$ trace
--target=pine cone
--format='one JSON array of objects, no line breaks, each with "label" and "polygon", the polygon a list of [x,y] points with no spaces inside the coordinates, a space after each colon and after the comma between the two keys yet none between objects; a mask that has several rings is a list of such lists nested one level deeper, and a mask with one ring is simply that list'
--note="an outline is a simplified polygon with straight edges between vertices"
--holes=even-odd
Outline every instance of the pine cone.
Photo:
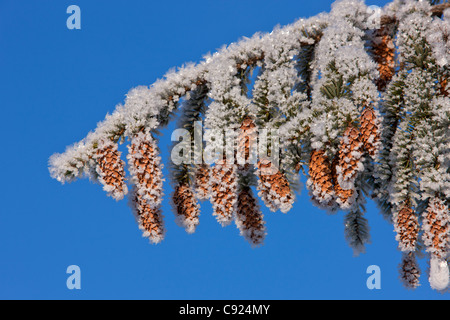
[{"label": "pine cone", "polygon": [[216,218],[218,222],[225,226],[231,223],[235,212],[237,199],[237,174],[236,165],[227,163],[223,160],[215,164],[210,171],[210,186],[209,190],[210,196],[210,200],[213,206],[213,214]]},{"label": "pine cone", "polygon": [[152,207],[149,203],[142,195],[138,193],[136,188],[134,186],[131,199],[130,204],[138,224],[139,229],[143,231],[143,237],[148,237],[151,242],[155,244],[160,243],[164,239],[165,231],[164,227],[163,216],[159,207]]},{"label": "pine cone", "polygon": [[257,141],[257,128],[254,122],[250,117],[246,117],[242,123],[240,127],[240,133],[238,137],[237,163],[245,169],[247,169],[251,163],[255,155],[250,154],[254,153]]},{"label": "pine cone", "polygon": [[366,107],[362,112],[360,121],[361,125],[360,131],[361,133],[361,140],[365,149],[371,157],[375,157],[381,145],[380,138],[381,129],[380,131],[380,120],[372,107]]},{"label": "pine cone", "polygon": [[140,229],[144,231],[144,236],[149,237],[151,242],[158,243],[162,240],[164,236],[163,217],[160,211],[160,206],[162,199],[162,175],[161,171],[162,167],[161,160],[157,153],[157,146],[150,133],[146,130],[138,133],[132,138],[127,157],[131,176],[131,180],[134,185],[134,195],[131,203],[138,221]]},{"label": "pine cone", "polygon": [[438,258],[446,258],[450,242],[450,212],[444,201],[443,201],[438,198],[433,198],[429,203],[427,210],[422,214],[423,220],[422,228],[423,230],[423,240],[428,252],[429,252]]},{"label": "pine cone", "polygon": [[97,164],[96,169],[99,178],[99,182],[103,185],[103,189],[112,197],[117,200],[121,200],[128,191],[125,181],[124,161],[120,159],[121,154],[118,150],[117,144],[109,140],[100,140],[97,149],[95,156],[94,156]]},{"label": "pine cone", "polygon": [[398,212],[394,214],[393,220],[394,220],[395,231],[397,232],[396,239],[399,243],[399,248],[404,252],[412,252],[416,250],[416,245],[418,237],[419,229],[419,224],[417,216],[410,206],[409,203],[405,203]]},{"label": "pine cone", "polygon": [[210,195],[209,194],[209,187],[210,169],[208,165],[204,164],[201,165],[196,167],[195,174],[194,182],[194,186],[195,192],[197,199],[202,200],[208,199]]},{"label": "pine cone", "polygon": [[354,182],[358,173],[364,170],[364,167],[362,161],[362,143],[360,139],[360,135],[358,129],[350,125],[346,130],[342,139],[341,140],[340,149],[338,153],[339,159],[336,167],[337,173],[337,179],[340,186],[341,187],[346,190],[355,188]]},{"label": "pine cone", "polygon": [[132,138],[131,144],[129,147],[129,153],[127,157],[129,165],[129,170],[132,177],[132,182],[137,186],[137,191],[142,197],[148,201],[150,205],[154,207],[160,204],[162,200],[162,167],[161,160],[157,153],[157,147],[155,142],[149,132],[143,132],[141,131]]},{"label": "pine cone", "polygon": [[284,214],[291,209],[294,199],[290,187],[289,182],[283,174],[268,160],[263,159],[257,162],[257,168],[258,184],[257,188],[259,191],[258,195],[260,196],[267,207],[274,212],[280,209]]},{"label": "pine cone", "polygon": [[420,270],[416,260],[414,252],[408,252],[410,253],[403,254],[402,261],[400,265],[400,278],[406,288],[413,289],[417,288],[420,284],[419,280],[420,276]]},{"label": "pine cone", "polygon": [[331,166],[331,173],[336,201],[340,208],[345,210],[351,208],[354,203],[356,199],[357,192],[355,188],[347,189],[343,189],[340,185],[338,181],[337,168],[336,170],[339,160],[339,154],[334,159]]},{"label": "pine cone", "polygon": [[377,82],[377,86],[380,91],[384,91],[386,87],[387,83],[389,83],[393,76],[395,72],[395,64],[394,60],[395,54],[395,48],[392,37],[390,35],[387,28],[383,27],[375,31],[374,37],[372,39],[372,53],[374,60],[378,65],[378,69],[380,76]]},{"label": "pine cone", "polygon": [[266,234],[265,223],[261,212],[258,204],[252,193],[251,189],[248,187],[243,187],[239,193],[238,198],[237,210],[235,220],[237,226],[240,231],[241,235],[254,246],[262,245]]},{"label": "pine cone", "polygon": [[332,172],[330,168],[330,163],[323,150],[312,150],[309,166],[309,177],[307,181],[307,186],[310,191],[311,196],[314,203],[320,207],[329,208],[334,207],[334,197],[335,193],[334,189]]},{"label": "pine cone", "polygon": [[173,196],[173,201],[175,206],[177,218],[176,221],[178,225],[185,228],[188,233],[194,233],[196,228],[199,223],[199,207],[193,192],[188,184],[179,184],[175,189]]}]

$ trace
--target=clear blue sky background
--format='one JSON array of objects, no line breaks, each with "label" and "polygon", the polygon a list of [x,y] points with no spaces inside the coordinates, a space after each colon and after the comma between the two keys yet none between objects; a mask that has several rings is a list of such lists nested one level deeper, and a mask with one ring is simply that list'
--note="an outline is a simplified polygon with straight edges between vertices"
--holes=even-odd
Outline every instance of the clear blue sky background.
[{"label": "clear blue sky background", "polygon": [[[75,299],[338,299],[448,299],[448,295],[441,295],[431,290],[426,279],[427,262],[421,259],[422,286],[412,293],[401,286],[397,270],[401,255],[397,248],[393,227],[384,220],[371,203],[367,215],[372,230],[372,242],[364,255],[354,257],[344,238],[343,213],[330,216],[312,206],[304,189],[289,214],[272,213],[264,209],[268,232],[264,247],[254,249],[242,238],[234,225],[222,229],[212,216],[209,202],[202,205],[201,223],[196,233],[190,236],[175,224],[167,195],[163,206],[167,230],[166,240],[158,246],[152,245],[143,239],[126,201],[116,202],[106,196],[101,187],[84,180],[63,186],[49,176],[47,162],[50,155],[81,139],[121,101],[129,89],[138,85],[149,85],[171,68],[189,61],[199,61],[205,53],[259,31],[269,32],[277,24],[285,25],[301,17],[307,17],[330,9],[330,1],[269,0],[117,1],[24,1],[0,0],[0,92],[2,99],[2,129],[0,205],[0,298]],[[66,29],[66,8],[72,4],[80,5],[82,13],[82,30]],[[66,267],[73,264],[81,266],[81,290],[66,289]],[[366,268],[374,264],[381,267],[381,290],[368,290]],[[170,134],[166,129],[161,139],[163,158],[167,163]],[[170,184],[166,183],[165,194],[171,194]],[[385,1],[373,1],[368,4],[384,5]]]}]

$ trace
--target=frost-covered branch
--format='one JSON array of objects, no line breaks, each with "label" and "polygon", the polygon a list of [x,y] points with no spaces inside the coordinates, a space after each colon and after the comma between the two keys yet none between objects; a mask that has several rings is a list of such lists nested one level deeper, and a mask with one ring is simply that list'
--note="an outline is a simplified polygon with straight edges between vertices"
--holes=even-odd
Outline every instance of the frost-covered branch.
[{"label": "frost-covered branch", "polygon": [[[163,192],[162,166],[155,134],[179,113],[183,142],[176,143],[171,150],[178,160],[169,164],[174,191],[172,196],[176,222],[192,234],[199,223],[199,200],[210,199],[217,221],[226,227],[234,220],[241,234],[254,246],[261,245],[266,235],[265,221],[252,189],[257,190],[262,202],[272,211],[288,212],[293,206],[302,172],[307,178],[306,186],[314,204],[330,213],[344,211],[345,236],[356,255],[363,252],[370,241],[368,222],[364,215],[367,195],[374,199],[386,219],[393,224],[402,258],[399,277],[408,288],[417,288],[420,272],[416,259],[423,249],[430,257],[429,283],[435,290],[448,288],[450,209],[450,3],[431,5],[428,1],[396,0],[381,9],[381,15],[374,26],[369,8],[360,0],[339,0],[332,5],[331,11],[275,29],[269,34],[258,34],[223,47],[200,62],[172,70],[154,84],[130,89],[124,101],[82,140],[49,159],[50,175],[62,183],[86,177],[100,183],[107,194],[119,201],[129,192],[130,204],[142,231],[154,243],[161,242],[165,233],[161,207]],[[128,142],[128,180],[118,145]],[[257,156],[253,157],[253,143],[257,144]],[[205,141],[194,141],[199,133]]]}]

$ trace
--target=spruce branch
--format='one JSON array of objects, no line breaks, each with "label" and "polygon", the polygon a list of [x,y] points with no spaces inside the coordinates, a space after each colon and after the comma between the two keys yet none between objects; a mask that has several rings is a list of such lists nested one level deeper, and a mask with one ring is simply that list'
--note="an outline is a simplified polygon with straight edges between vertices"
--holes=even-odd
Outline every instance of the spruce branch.
[{"label": "spruce branch", "polygon": [[[269,34],[258,34],[224,47],[197,64],[189,64],[168,73],[154,84],[130,89],[124,101],[81,141],[49,159],[50,175],[62,183],[86,177],[99,182],[108,194],[118,200],[123,198],[129,187],[117,144],[127,142],[130,192],[130,204],[143,234],[156,244],[163,240],[165,232],[161,207],[163,192],[162,164],[155,135],[180,113],[179,125],[192,139],[197,129],[195,123],[204,120],[212,149],[231,143],[233,160],[222,154],[211,168],[205,162],[195,163],[184,161],[169,164],[173,186],[172,203],[177,223],[190,233],[196,230],[200,214],[198,200],[210,199],[216,219],[224,226],[234,220],[241,234],[253,245],[261,245],[266,234],[265,223],[252,190],[255,185],[265,205],[273,211],[287,212],[293,205],[301,171],[308,176],[306,185],[314,204],[332,213],[344,209],[345,237],[356,254],[363,252],[370,240],[368,222],[364,216],[366,196],[372,194],[385,217],[393,224],[403,257],[399,276],[408,289],[419,286],[420,271],[416,260],[423,250],[429,253],[430,261],[429,283],[434,290],[444,291],[448,286],[448,249],[450,190],[450,112],[449,86],[450,67],[450,4],[436,1],[395,1],[383,8],[379,27],[371,25],[368,7],[358,0],[344,0],[334,3],[330,12],[275,29]],[[249,134],[261,144],[265,139],[258,134],[264,130],[271,131],[267,140],[267,157],[258,158],[255,165],[246,162],[250,157]],[[188,160],[203,158],[203,143],[200,147],[188,139],[187,153],[182,155]],[[276,166],[279,158],[279,170],[263,175],[264,170]],[[244,156],[244,165],[235,159],[238,153]]]}]

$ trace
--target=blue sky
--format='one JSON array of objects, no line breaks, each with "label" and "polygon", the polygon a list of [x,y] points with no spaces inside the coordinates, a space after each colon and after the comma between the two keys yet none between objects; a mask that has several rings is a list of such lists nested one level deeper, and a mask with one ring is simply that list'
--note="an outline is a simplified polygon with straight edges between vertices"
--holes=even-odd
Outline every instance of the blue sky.
[{"label": "blue sky", "polygon": [[[426,276],[427,262],[422,258],[422,286],[412,292],[401,287],[397,269],[401,259],[392,226],[386,222],[373,204],[369,204],[366,216],[370,222],[372,241],[365,254],[355,258],[344,237],[343,213],[331,216],[313,207],[304,188],[293,209],[287,214],[264,211],[268,232],[264,246],[254,249],[242,238],[234,224],[223,229],[212,216],[210,203],[203,203],[201,221],[196,233],[191,236],[175,224],[168,197],[171,192],[170,184],[166,182],[163,208],[167,230],[166,239],[159,245],[152,245],[142,237],[126,201],[117,202],[106,196],[100,186],[84,180],[62,186],[48,175],[47,162],[50,155],[81,139],[120,102],[131,87],[152,84],[169,69],[190,61],[199,61],[205,53],[259,31],[269,32],[277,24],[285,25],[301,17],[307,17],[330,9],[331,1],[267,0],[164,1],[24,1],[0,0],[0,93],[2,97],[3,135],[0,162],[2,173],[0,189],[0,299],[449,299],[430,289]],[[66,8],[74,3],[81,8],[81,30],[68,30]],[[81,267],[81,290],[68,290],[66,268],[74,264]],[[377,264],[381,269],[381,290],[368,290],[366,268]],[[167,163],[170,126],[160,139],[163,160]],[[386,1],[372,1],[367,4],[383,5]]]}]

